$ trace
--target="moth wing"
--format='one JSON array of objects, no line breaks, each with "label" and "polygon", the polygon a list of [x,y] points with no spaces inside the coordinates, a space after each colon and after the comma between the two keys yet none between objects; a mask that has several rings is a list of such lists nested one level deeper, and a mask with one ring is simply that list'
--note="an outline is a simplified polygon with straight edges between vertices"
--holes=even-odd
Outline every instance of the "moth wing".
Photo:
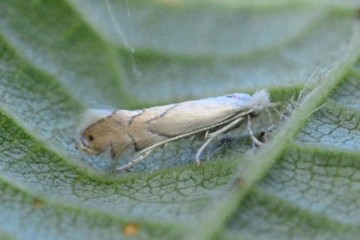
[{"label": "moth wing", "polygon": [[217,101],[213,99],[203,99],[205,100],[192,101],[180,103],[175,105],[160,117],[150,121],[148,127],[151,131],[160,134],[158,135],[176,136],[202,129],[214,125],[234,116],[244,110],[235,105],[227,102]]}]

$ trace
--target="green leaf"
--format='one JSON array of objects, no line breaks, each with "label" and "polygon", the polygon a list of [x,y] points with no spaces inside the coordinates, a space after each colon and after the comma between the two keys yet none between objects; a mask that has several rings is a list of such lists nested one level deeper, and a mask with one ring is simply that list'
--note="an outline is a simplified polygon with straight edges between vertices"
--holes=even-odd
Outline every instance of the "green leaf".
[{"label": "green leaf", "polygon": [[[139,239],[283,239],[294,238],[311,239],[354,239],[359,235],[360,212],[360,129],[359,124],[360,70],[360,25],[356,18],[358,3],[329,1],[252,1],[239,3],[231,1],[182,1],[104,0],[34,1],[4,0],[0,3],[0,204],[0,239],[120,239],[132,235]],[[243,128],[232,132],[213,143],[204,154],[202,167],[195,166],[193,158],[203,139],[187,139],[171,143],[125,174],[115,174],[112,169],[125,161],[115,163],[103,156],[90,157],[76,149],[74,142],[82,112],[89,107],[133,109],[237,92],[252,92],[264,88],[269,89],[273,102],[281,102],[277,110],[281,113],[263,114],[251,123],[256,134],[275,125],[269,136],[269,141],[258,149],[252,149],[247,131]],[[291,97],[303,90],[302,99],[291,102]],[[293,108],[284,109],[290,102]]]}]

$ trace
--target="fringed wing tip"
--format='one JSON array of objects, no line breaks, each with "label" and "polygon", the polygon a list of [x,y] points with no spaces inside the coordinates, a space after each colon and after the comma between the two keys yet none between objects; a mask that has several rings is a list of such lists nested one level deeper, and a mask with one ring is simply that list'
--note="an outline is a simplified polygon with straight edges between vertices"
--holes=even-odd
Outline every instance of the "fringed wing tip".
[{"label": "fringed wing tip", "polygon": [[254,93],[253,98],[257,104],[263,106],[263,107],[267,107],[267,106],[271,105],[270,95],[268,91],[265,89],[263,89]]}]

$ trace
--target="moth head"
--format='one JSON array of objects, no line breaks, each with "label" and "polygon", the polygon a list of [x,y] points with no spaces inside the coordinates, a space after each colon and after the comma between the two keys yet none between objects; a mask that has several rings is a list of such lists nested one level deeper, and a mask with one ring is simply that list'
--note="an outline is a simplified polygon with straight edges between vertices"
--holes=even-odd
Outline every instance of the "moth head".
[{"label": "moth head", "polygon": [[124,132],[127,126],[129,119],[128,115],[129,111],[93,110],[89,110],[84,113],[83,117],[83,121],[80,127],[79,133],[79,137],[77,143],[77,148],[91,155],[97,155],[109,150],[112,158],[118,157],[124,153],[128,148],[130,144],[129,140],[128,135]]},{"label": "moth head", "polygon": [[111,131],[110,127],[111,125],[108,120],[112,113],[111,111],[107,110],[89,110],[84,113],[83,117],[83,121],[80,127],[79,134],[80,135],[77,143],[77,147],[81,150],[91,155],[97,155],[107,150],[111,145],[111,140],[109,137],[109,132]]}]

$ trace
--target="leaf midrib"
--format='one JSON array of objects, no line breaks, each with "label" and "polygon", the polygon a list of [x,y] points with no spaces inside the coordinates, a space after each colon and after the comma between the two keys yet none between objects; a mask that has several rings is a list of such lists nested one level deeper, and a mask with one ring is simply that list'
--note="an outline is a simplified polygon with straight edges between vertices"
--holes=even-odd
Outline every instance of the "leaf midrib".
[{"label": "leaf midrib", "polygon": [[290,142],[292,142],[296,135],[308,120],[306,116],[317,108],[331,93],[354,64],[360,55],[360,22],[356,22],[354,25],[352,38],[344,55],[345,57],[340,59],[338,64],[331,69],[324,75],[320,75],[316,82],[317,86],[305,97],[297,109],[293,111],[292,115],[270,142],[262,147],[257,153],[245,156],[246,160],[250,163],[245,173],[240,165],[234,176],[234,180],[230,184],[229,190],[223,198],[215,203],[205,215],[203,220],[200,225],[190,232],[188,239],[200,240],[210,239],[217,235],[231,217],[244,199],[258,182],[270,171],[273,165],[277,162],[278,158],[284,151]]}]

